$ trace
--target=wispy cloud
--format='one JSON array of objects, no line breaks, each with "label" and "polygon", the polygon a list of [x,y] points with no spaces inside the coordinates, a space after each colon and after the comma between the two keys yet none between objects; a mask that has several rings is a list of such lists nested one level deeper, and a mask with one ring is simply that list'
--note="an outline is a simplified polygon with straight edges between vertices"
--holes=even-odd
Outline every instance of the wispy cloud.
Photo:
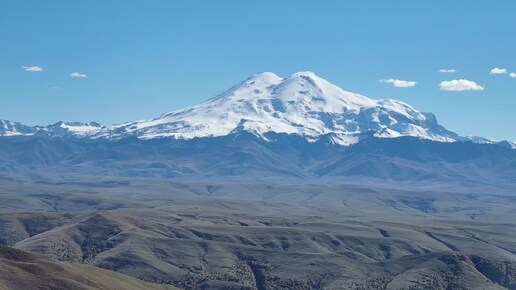
[{"label": "wispy cloud", "polygon": [[484,90],[484,86],[482,86],[471,80],[459,79],[460,80],[456,80],[444,81],[439,84],[439,86],[441,90],[450,91],[470,91],[468,90],[476,91],[480,91]]},{"label": "wispy cloud", "polygon": [[28,72],[40,72],[44,70],[43,67],[37,66],[22,66],[23,69]]},{"label": "wispy cloud", "polygon": [[85,78],[88,76],[85,74],[77,72],[74,72],[70,74],[71,77],[76,78]]},{"label": "wispy cloud", "polygon": [[440,69],[439,72],[444,73],[453,73],[458,72],[454,69]]},{"label": "wispy cloud", "polygon": [[516,73],[512,72],[509,74],[509,77],[514,78],[516,78]]},{"label": "wispy cloud", "polygon": [[387,83],[391,84],[395,87],[402,88],[406,88],[413,87],[418,83],[415,81],[410,81],[395,79],[382,79],[378,81],[382,83]]},{"label": "wispy cloud", "polygon": [[491,75],[502,74],[507,74],[507,70],[504,68],[500,68],[496,67],[492,69],[491,69],[490,73]]}]

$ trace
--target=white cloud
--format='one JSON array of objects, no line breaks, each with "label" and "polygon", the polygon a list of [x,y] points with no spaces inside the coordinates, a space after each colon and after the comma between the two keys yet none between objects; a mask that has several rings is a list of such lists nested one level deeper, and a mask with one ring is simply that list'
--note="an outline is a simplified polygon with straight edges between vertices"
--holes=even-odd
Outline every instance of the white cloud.
[{"label": "white cloud", "polygon": [[37,66],[24,66],[22,67],[25,71],[30,72],[40,72],[44,70],[43,67]]},{"label": "white cloud", "polygon": [[384,83],[388,83],[393,84],[394,87],[404,88],[413,87],[418,83],[415,81],[410,81],[395,79],[381,79],[380,82]]},{"label": "white cloud", "polygon": [[439,84],[439,86],[441,90],[452,91],[469,91],[467,90],[479,91],[484,90],[484,87],[478,84],[473,81],[462,79],[458,79],[460,80],[456,80],[444,81]]},{"label": "white cloud", "polygon": [[496,67],[494,68],[490,71],[491,76],[492,75],[499,74],[507,74],[507,70],[504,68],[500,68]]},{"label": "white cloud", "polygon": [[83,78],[87,77],[87,75],[82,73],[76,72],[74,72],[70,74],[71,77],[78,78]]},{"label": "white cloud", "polygon": [[439,72],[444,73],[454,73],[457,71],[454,69],[440,69]]},{"label": "white cloud", "polygon": [[516,73],[512,72],[509,74],[509,77],[514,78],[516,78]]}]

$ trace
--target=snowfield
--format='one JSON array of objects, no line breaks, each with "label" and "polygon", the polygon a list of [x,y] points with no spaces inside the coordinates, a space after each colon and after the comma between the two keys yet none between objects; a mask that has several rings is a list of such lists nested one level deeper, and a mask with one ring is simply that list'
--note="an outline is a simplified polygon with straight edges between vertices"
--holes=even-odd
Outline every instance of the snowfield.
[{"label": "snowfield", "polygon": [[369,135],[388,138],[403,136],[413,136],[432,140],[448,142],[457,141],[458,135],[440,126],[432,114],[419,112],[409,105],[396,100],[374,100],[361,95],[345,91],[333,84],[319,77],[314,72],[298,72],[284,79],[270,72],[263,72],[251,77],[218,96],[193,107],[167,113],[153,119],[130,122],[106,128],[95,136],[105,138],[117,138],[131,135],[143,139],[163,137],[172,137],[186,139],[201,137],[223,136],[240,131],[247,131],[262,137],[268,132],[295,134],[301,135],[310,140],[316,140],[321,136],[330,134],[336,143],[347,145],[358,142],[362,136]]}]

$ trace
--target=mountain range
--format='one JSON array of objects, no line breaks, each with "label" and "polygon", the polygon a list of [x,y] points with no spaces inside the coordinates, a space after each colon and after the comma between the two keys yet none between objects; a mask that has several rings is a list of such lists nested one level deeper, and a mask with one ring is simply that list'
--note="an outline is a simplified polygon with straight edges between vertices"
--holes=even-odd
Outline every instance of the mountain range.
[{"label": "mountain range", "polygon": [[[286,78],[282,78],[270,72],[256,74],[217,96],[195,106],[166,113],[152,119],[128,122],[109,126],[103,126],[97,123],[61,122],[46,126],[29,126],[5,120],[0,121],[0,136],[43,135],[54,137],[72,136],[81,138],[104,139],[118,139],[130,137],[136,137],[140,139],[150,139],[170,137],[178,139],[189,139],[203,137],[219,137],[245,131],[266,140],[267,133],[280,133],[298,135],[310,142],[322,139],[327,139],[336,144],[347,146],[369,137],[392,138],[407,136],[442,142],[471,141],[478,143],[498,143],[486,138],[461,136],[441,126],[433,114],[421,112],[406,103],[392,99],[375,100],[365,96],[345,91],[312,72],[298,72]],[[500,145],[516,148],[515,143],[504,141]]]},{"label": "mountain range", "polygon": [[310,72],[300,72],[283,79],[272,73],[256,74],[219,95],[196,106],[164,114],[156,118],[103,127],[97,123],[69,123],[59,122],[53,125],[32,127],[9,121],[0,121],[0,172],[17,174],[29,172],[132,177],[173,178],[275,178],[333,182],[363,178],[386,181],[431,182],[464,186],[510,189],[515,184],[516,164],[516,144],[507,141],[497,142],[482,137],[463,137],[441,126],[433,114],[420,112],[409,105],[395,100],[375,100],[343,90]]}]

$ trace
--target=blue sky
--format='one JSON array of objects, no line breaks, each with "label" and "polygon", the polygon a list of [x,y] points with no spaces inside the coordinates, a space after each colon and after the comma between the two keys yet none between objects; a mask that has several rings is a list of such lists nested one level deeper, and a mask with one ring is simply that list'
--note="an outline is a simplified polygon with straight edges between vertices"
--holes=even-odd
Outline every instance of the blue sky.
[{"label": "blue sky", "polygon": [[[94,121],[109,124],[157,116],[162,113],[198,103],[221,92],[256,72],[272,71],[283,77],[298,71],[310,70],[345,89],[375,98],[397,98],[423,111],[433,112],[444,126],[463,135],[478,135],[498,139],[516,140],[516,79],[508,75],[516,70],[515,1],[366,1],[249,1],[237,0],[215,1],[67,1],[18,1],[3,1],[0,6],[0,119],[8,119],[32,125],[53,123],[59,121]],[[461,79],[472,81],[484,89],[473,91],[446,91],[439,88],[440,82]],[[412,87],[400,88],[382,80],[395,79],[418,82]],[[507,69],[507,74],[489,74],[494,67]],[[440,73],[439,69],[456,69],[456,73]],[[37,66],[44,71],[25,71]],[[71,77],[72,72],[86,77]]]}]

